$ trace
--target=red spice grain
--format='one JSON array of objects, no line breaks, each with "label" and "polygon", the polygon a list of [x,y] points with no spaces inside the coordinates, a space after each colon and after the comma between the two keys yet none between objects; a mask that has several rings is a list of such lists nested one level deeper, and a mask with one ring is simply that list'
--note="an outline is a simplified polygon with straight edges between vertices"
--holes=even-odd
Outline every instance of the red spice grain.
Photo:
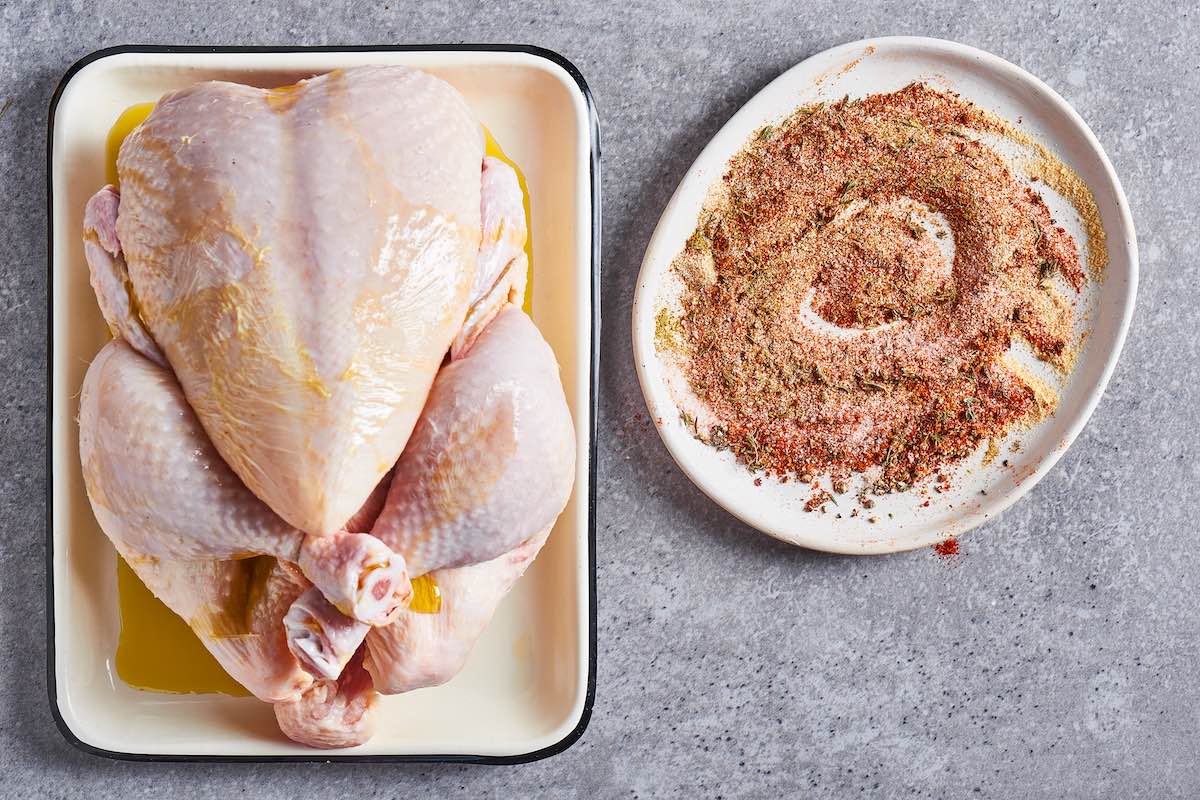
[{"label": "red spice grain", "polygon": [[934,545],[933,547],[935,554],[941,557],[950,557],[960,554],[959,543],[956,538],[950,537]]}]

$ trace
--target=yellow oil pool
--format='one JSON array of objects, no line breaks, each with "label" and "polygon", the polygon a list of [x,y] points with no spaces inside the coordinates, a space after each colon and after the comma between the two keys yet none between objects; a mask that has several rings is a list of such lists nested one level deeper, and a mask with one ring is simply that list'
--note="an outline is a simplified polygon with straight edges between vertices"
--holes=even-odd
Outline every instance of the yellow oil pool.
[{"label": "yellow oil pool", "polygon": [[427,574],[412,579],[413,594],[409,607],[413,612],[435,614],[440,612],[442,605],[442,596],[440,588],[431,575]]}]

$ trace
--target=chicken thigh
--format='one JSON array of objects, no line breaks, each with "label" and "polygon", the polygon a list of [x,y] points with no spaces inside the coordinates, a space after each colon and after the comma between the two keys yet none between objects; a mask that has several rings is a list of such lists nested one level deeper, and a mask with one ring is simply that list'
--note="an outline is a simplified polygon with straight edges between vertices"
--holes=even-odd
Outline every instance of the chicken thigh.
[{"label": "chicken thigh", "polygon": [[132,350],[122,339],[108,343],[92,362],[85,377],[80,400],[80,454],[85,484],[97,520],[119,551],[172,560],[226,560],[262,553],[296,563],[325,596],[346,614],[367,623],[384,624],[407,602],[411,589],[403,559],[370,535],[344,532],[322,537],[307,535],[286,523],[248,491],[214,450],[171,373]]},{"label": "chicken thigh", "polygon": [[461,358],[445,366],[436,378],[425,410],[396,466],[389,494],[371,533],[405,558],[411,575],[490,561],[516,548],[521,542],[552,525],[569,498],[574,478],[575,447],[573,427],[553,353],[530,318],[514,305],[506,305]]},{"label": "chicken thigh", "polygon": [[[337,70],[281,90],[269,91],[232,83],[206,82],[166,95],[119,149],[120,200],[95,204],[90,229],[97,234],[87,256],[110,291],[127,268],[131,301],[109,303],[110,324],[137,345],[144,343],[127,320],[140,320],[173,369],[192,408],[224,460],[249,489],[292,526],[315,535],[335,532],[357,508],[402,452],[439,365],[466,314],[480,239],[480,172],[484,143],[479,123],[456,90],[426,73],[396,66]],[[110,227],[103,215],[116,212],[115,237],[102,236]]]},{"label": "chicken thigh", "polygon": [[372,653],[367,666],[385,694],[445,681],[457,673],[498,604],[539,550],[569,496],[573,480],[574,448],[572,428],[553,354],[527,315],[510,304],[495,317],[464,356],[441,370],[407,449],[396,466],[390,489],[371,530],[413,561],[420,573],[429,572],[442,591],[443,605],[440,613],[405,612],[393,624],[373,630],[344,617],[312,591],[299,599],[285,620],[299,654],[318,676],[334,677],[366,636]]}]

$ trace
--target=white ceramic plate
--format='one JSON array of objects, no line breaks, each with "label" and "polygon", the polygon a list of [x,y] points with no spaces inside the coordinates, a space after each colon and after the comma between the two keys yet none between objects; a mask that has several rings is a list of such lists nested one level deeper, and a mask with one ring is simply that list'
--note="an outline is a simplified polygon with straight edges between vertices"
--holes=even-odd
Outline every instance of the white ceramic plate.
[{"label": "white ceramic plate", "polygon": [[[811,57],[777,78],[739,110],[704,149],[667,205],[646,252],[637,285],[633,315],[633,335],[637,370],[646,402],[666,446],[682,470],[708,496],[747,523],[782,540],[818,550],[852,554],[888,553],[929,545],[964,532],[1003,511],[1025,493],[1052,467],[1082,428],[1100,398],[1118,356],[1132,312],[1137,282],[1137,251],[1132,219],[1120,184],[1098,141],[1075,111],[1049,87],[1020,68],[986,52],[947,41],[910,37],[888,37],[845,44]],[[1016,123],[1077,171],[1093,190],[1106,231],[1109,262],[1103,284],[1090,283],[1078,301],[1089,335],[1077,366],[1066,385],[1060,382],[1061,400],[1057,413],[1032,430],[1015,432],[1001,444],[1002,457],[984,467],[982,450],[954,473],[953,490],[944,494],[911,492],[879,498],[874,510],[855,516],[804,512],[810,490],[799,484],[766,479],[756,487],[754,474],[694,438],[683,425],[667,385],[678,378],[654,352],[655,312],[678,294],[679,282],[668,268],[693,231],[709,186],[723,175],[728,161],[762,125],[776,122],[804,103],[892,91],[919,80],[959,92],[963,97]],[[1043,192],[1054,216],[1082,243],[1086,240],[1074,210],[1055,194]]]},{"label": "white ceramic plate", "polygon": [[[594,286],[598,268],[598,129],[588,89],[574,67],[556,54],[530,47],[453,46],[445,47],[326,49],[125,47],[92,54],[68,71],[52,103],[50,119],[50,489],[49,510],[50,700],[63,733],[78,746],[103,755],[130,758],[326,759],[343,758],[520,761],[546,756],[567,748],[582,732],[590,714],[595,672],[594,521],[595,349],[600,321]],[[80,238],[84,202],[104,182],[106,133],[123,109],[200,80],[219,78],[270,87],[336,68],[372,63],[403,64],[425,69],[455,84],[526,176],[531,196],[534,264],[533,317],[557,355],[578,438],[575,493],[537,561],[502,605],[462,673],[446,685],[383,699],[377,735],[367,744],[347,751],[315,751],[287,740],[279,733],[271,707],[251,698],[151,693],[130,688],[114,673],[113,660],[119,628],[114,551],[94,521],[83,487],[77,451],[77,396],[87,364],[108,337],[89,285]]]}]

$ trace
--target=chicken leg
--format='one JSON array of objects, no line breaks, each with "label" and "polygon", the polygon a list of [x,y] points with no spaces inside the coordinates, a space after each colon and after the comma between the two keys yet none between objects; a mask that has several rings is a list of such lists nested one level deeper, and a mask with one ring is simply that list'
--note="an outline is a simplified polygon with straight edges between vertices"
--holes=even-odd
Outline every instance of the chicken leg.
[{"label": "chicken leg", "polygon": [[[427,656],[444,676],[455,659],[449,633],[462,630],[459,666],[500,599],[537,552],[569,496],[573,480],[574,448],[572,429],[553,354],[527,316],[510,304],[479,335],[468,352],[440,372],[408,448],[397,464],[383,508],[371,531],[410,556],[415,575],[433,571],[436,580],[448,579],[454,591],[454,614],[422,624],[423,614],[402,615],[404,631],[385,634],[386,641],[428,639],[439,641]],[[318,676],[335,676],[369,630],[346,619],[311,594],[299,600],[286,621],[299,656]],[[452,568],[478,563],[480,570],[460,573]]]},{"label": "chicken leg", "polygon": [[117,550],[152,593],[184,619],[228,674],[264,702],[296,701],[314,680],[291,653],[279,619],[309,584],[293,567],[268,557],[227,560],[171,560],[147,556],[119,544]]},{"label": "chicken leg", "polygon": [[363,654],[361,649],[348,664],[339,679],[317,681],[295,700],[277,703],[274,708],[279,727],[290,739],[322,749],[352,747],[363,743],[370,739],[375,729],[378,694],[372,684],[371,676],[363,668]]},{"label": "chicken leg", "polygon": [[397,466],[385,505],[371,533],[406,558],[411,575],[489,561],[515,549],[524,540],[551,526],[568,501],[574,478],[575,448],[573,428],[553,353],[530,318],[514,305],[507,305],[483,331],[468,352],[439,371],[425,409]]},{"label": "chicken leg", "polygon": [[168,561],[146,557],[127,551],[121,554],[149,589],[184,619],[225,670],[260,700],[273,704],[281,730],[294,741],[319,748],[350,747],[368,740],[373,732],[377,693],[362,665],[362,654],[349,663],[339,679],[314,681],[289,650],[280,620],[309,584],[294,567],[268,557],[221,561]]},{"label": "chicken leg", "polygon": [[407,602],[411,589],[403,559],[370,535],[341,532],[326,537],[307,535],[284,522],[246,489],[216,453],[170,372],[136,353],[119,338],[106,345],[89,367],[83,386],[80,405],[80,453],[85,483],[97,520],[118,549],[144,556],[174,560],[227,560],[261,553],[294,562],[334,605],[353,618],[372,624],[387,624]]}]

